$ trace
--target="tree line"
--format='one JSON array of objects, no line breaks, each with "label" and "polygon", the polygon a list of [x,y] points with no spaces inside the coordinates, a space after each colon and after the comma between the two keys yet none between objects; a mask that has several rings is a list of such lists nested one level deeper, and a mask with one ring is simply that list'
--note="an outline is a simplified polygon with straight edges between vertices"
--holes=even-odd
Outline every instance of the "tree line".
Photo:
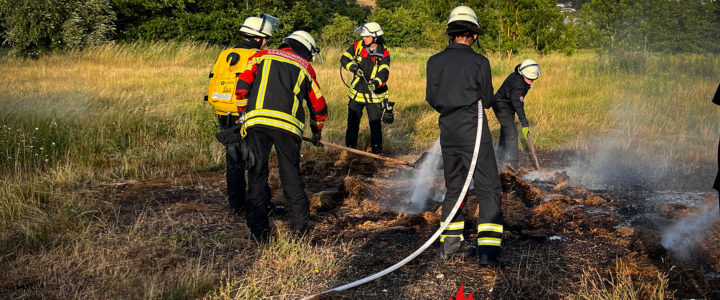
[{"label": "tree line", "polygon": [[[421,47],[441,47],[448,43],[444,33],[447,15],[456,5],[467,5],[474,8],[484,34],[479,37],[478,46],[484,52],[501,52],[511,56],[521,50],[531,49],[541,54],[556,51],[571,54],[576,49],[595,49],[607,52],[658,52],[683,53],[720,52],[720,0],[571,0],[560,3],[555,0],[376,0],[373,8],[359,5],[355,0],[151,0],[0,0],[0,31],[4,47],[12,47],[11,54],[22,57],[37,57],[47,52],[77,50],[104,43],[143,40],[180,40],[199,41],[222,45],[232,45],[238,41],[238,30],[246,17],[267,13],[278,17],[282,21],[275,37],[284,37],[294,30],[303,29],[314,35],[322,46],[343,46],[356,38],[351,31],[368,20],[382,24],[388,46]],[[282,40],[277,38],[272,41],[277,44]],[[567,8],[561,10],[558,3]]]}]

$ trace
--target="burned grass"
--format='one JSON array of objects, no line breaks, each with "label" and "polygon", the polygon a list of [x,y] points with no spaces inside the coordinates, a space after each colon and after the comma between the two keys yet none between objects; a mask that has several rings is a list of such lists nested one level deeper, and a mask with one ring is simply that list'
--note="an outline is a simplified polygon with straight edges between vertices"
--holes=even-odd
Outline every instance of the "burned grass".
[{"label": "burned grass", "polygon": [[[352,156],[343,156],[326,160],[306,160],[302,168],[311,204],[311,232],[300,240],[287,237],[286,216],[272,216],[273,238],[269,245],[259,245],[249,240],[244,215],[231,214],[225,204],[223,172],[206,172],[178,177],[126,182],[95,187],[112,206],[94,217],[95,221],[59,247],[18,254],[11,260],[3,259],[1,266],[7,271],[0,275],[0,296],[4,298],[28,297],[53,298],[142,298],[262,298],[297,299],[365,277],[392,265],[412,252],[434,233],[440,222],[439,203],[432,202],[424,212],[416,214],[399,213],[395,211],[407,197],[407,189],[397,187],[406,183],[412,171]],[[712,233],[694,251],[692,261],[678,261],[660,245],[660,221],[689,215],[691,208],[680,204],[663,204],[655,217],[627,221],[629,216],[642,214],[643,208],[632,205],[633,195],[611,191],[593,191],[568,185],[569,175],[562,173],[549,174],[547,181],[529,182],[521,178],[529,169],[502,172],[505,230],[503,244],[504,269],[479,268],[475,259],[458,257],[446,260],[440,257],[437,243],[404,267],[380,279],[350,290],[324,295],[321,299],[373,299],[384,298],[443,299],[455,294],[461,283],[478,298],[572,298],[579,299],[616,298],[630,295],[637,298],[672,297],[720,298],[720,278],[707,275],[720,273],[720,228],[715,226]],[[273,202],[284,204],[277,173],[271,173],[270,180]],[[477,214],[476,198],[470,196],[463,212],[470,219]],[[470,240],[476,236],[472,229],[465,233]],[[474,229],[473,220],[465,226]]]}]

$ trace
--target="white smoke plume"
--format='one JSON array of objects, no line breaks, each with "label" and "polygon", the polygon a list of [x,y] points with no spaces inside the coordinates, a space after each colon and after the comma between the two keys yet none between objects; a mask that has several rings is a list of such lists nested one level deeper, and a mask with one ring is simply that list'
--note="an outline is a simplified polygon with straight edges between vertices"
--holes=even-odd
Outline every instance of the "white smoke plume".
[{"label": "white smoke plume", "polygon": [[436,182],[444,182],[440,166],[442,162],[442,157],[440,153],[440,149],[439,140],[437,140],[431,149],[429,154],[422,163],[419,169],[413,171],[413,182],[409,191],[410,197],[406,206],[402,211],[409,213],[417,213],[423,211],[427,208],[429,201],[442,202],[444,195],[444,189],[437,188]]},{"label": "white smoke plume", "polygon": [[705,239],[711,227],[720,220],[719,214],[719,210],[717,205],[704,206],[699,213],[689,215],[679,220],[663,231],[661,244],[678,258],[682,260],[687,260],[690,256],[693,250],[697,244]]}]

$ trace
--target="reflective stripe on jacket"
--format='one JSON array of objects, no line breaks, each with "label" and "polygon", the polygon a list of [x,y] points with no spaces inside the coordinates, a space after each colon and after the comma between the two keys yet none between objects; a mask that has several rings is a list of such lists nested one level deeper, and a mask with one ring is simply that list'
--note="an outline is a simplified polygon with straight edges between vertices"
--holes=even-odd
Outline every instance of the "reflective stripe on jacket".
[{"label": "reflective stripe on jacket", "polygon": [[[341,66],[350,71],[354,65],[362,69],[364,80],[358,76],[354,76],[352,80],[347,94],[350,98],[362,103],[379,103],[387,98],[387,81],[389,77],[390,59],[389,51],[381,44],[378,44],[375,50],[371,52],[368,48],[362,46],[362,41],[357,41],[344,52],[340,59]],[[370,91],[367,84],[373,81],[377,87],[374,91]]]},{"label": "reflective stripe on jacket", "polygon": [[239,75],[236,93],[239,97],[244,94],[248,94],[248,103],[246,111],[245,129],[257,126],[282,130],[290,132],[300,137],[304,134],[305,113],[302,104],[304,98],[307,102],[312,133],[321,131],[327,115],[327,107],[315,77],[315,72],[309,62],[297,55],[289,48],[265,50],[256,53],[248,62],[246,71]]}]

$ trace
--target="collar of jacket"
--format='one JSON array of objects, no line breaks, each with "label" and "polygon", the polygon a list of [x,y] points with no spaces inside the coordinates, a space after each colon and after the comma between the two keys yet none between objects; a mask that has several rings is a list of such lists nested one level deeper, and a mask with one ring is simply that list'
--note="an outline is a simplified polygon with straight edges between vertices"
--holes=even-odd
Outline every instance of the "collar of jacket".
[{"label": "collar of jacket", "polygon": [[235,46],[235,48],[252,49],[259,49],[259,46],[257,42],[247,39],[242,41]]},{"label": "collar of jacket", "polygon": [[471,46],[469,45],[464,44],[460,43],[454,43],[454,42],[450,44],[445,48],[448,49],[470,49],[471,51]]}]

